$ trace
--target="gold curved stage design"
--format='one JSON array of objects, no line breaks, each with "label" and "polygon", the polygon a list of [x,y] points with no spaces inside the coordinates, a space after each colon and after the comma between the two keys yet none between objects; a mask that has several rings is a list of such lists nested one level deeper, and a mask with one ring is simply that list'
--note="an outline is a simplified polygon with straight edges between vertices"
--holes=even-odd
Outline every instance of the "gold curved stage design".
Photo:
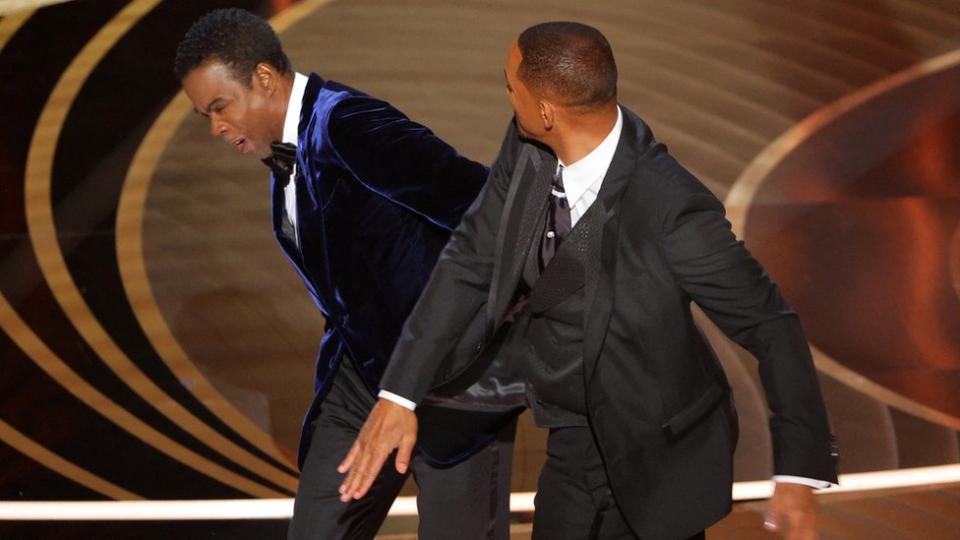
[{"label": "gold curved stage design", "polygon": [[[956,70],[960,64],[960,50],[947,53],[924,61],[848,95],[809,116],[779,137],[754,159],[731,189],[725,201],[729,218],[736,234],[740,237],[744,236],[749,210],[763,183],[777,166],[801,145],[815,137],[820,130],[836,122],[849,112],[859,107],[868,106],[871,101],[894,90],[949,70]],[[812,345],[813,354],[818,370],[869,396],[909,414],[955,430],[960,430],[960,417],[937,409],[900,394],[866,378]],[[947,255],[954,285],[956,281],[956,234]]]},{"label": "gold curved stage design", "polygon": [[[152,382],[123,352],[102,327],[89,309],[66,267],[56,234],[50,191],[51,170],[61,127],[87,76],[125,32],[158,4],[157,0],[135,1],[125,8],[98,33],[77,56],[65,72],[52,93],[38,121],[27,162],[25,183],[27,218],[30,235],[44,275],[59,303],[75,326],[108,366],[149,402],[208,445],[265,478],[289,490],[295,489],[296,481],[289,473],[264,463],[237,446],[191,414]],[[241,477],[204,464],[199,460],[188,460],[184,462],[199,465],[205,473],[256,496],[279,496],[280,492],[262,488]],[[176,448],[163,448],[168,453],[178,452]]]},{"label": "gold curved stage design", "polygon": [[[807,326],[843,457],[842,472],[852,473],[960,463],[960,403],[949,398],[959,352],[946,327],[960,311],[960,224],[958,159],[945,157],[960,139],[960,117],[937,92],[933,81],[952,82],[960,57],[960,8],[938,0],[819,0],[798,4],[735,0],[721,4],[705,1],[509,2],[245,1],[237,4],[271,17],[299,71],[313,70],[389,100],[474,158],[490,162],[509,116],[499,71],[506,46],[523,27],[543,19],[579,19],[602,28],[614,45],[621,74],[621,101],[645,117],[672,152],[727,203],[731,223],[788,294]],[[211,499],[290,496],[297,483],[291,454],[310,393],[311,364],[323,323],[271,237],[263,167],[235,160],[209,136],[168,72],[174,43],[196,16],[223,2],[176,3],[162,0],[74,1],[6,15],[0,21],[0,67],[22,73],[54,28],[65,42],[18,87],[0,88],[15,117],[0,135],[0,168],[5,188],[0,199],[0,358],[0,454],[20,473],[0,478],[0,499]],[[916,500],[931,504],[931,524],[959,519],[938,498],[911,494],[825,498],[825,537],[943,536],[915,516]],[[770,473],[770,441],[754,361],[700,317],[735,386],[742,426],[736,466],[738,480],[764,480]],[[532,492],[543,457],[544,437],[525,416],[517,439],[514,491]],[[753,538],[761,507],[746,503],[711,533],[717,538]],[[906,322],[895,340],[890,322],[855,286],[861,281],[886,294]],[[893,270],[866,269],[869,280],[833,263],[847,252],[886,261]],[[279,535],[282,523],[253,523],[228,533],[238,538]],[[857,332],[880,327],[895,356],[878,354]],[[838,143],[852,145],[846,161],[829,156]],[[23,524],[38,538],[62,529]],[[877,258],[886,249],[899,249],[911,259]],[[890,137],[871,123],[890,118]],[[199,522],[188,536],[219,529]],[[911,114],[896,116],[894,103],[908,103]],[[834,282],[851,283],[841,295]],[[830,248],[810,248],[813,239]]]}]

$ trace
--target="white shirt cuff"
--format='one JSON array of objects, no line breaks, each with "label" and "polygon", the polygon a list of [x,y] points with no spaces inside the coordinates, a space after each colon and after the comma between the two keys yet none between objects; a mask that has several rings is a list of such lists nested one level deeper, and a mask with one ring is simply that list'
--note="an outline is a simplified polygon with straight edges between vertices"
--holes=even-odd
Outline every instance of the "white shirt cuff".
[{"label": "white shirt cuff", "polygon": [[787,475],[773,475],[773,481],[779,483],[792,483],[805,485],[815,489],[824,489],[829,487],[832,485],[830,482],[819,480],[803,477]]},{"label": "white shirt cuff", "polygon": [[414,412],[416,408],[416,403],[400,396],[385,390],[380,390],[378,394],[378,398],[383,398],[398,404]]}]

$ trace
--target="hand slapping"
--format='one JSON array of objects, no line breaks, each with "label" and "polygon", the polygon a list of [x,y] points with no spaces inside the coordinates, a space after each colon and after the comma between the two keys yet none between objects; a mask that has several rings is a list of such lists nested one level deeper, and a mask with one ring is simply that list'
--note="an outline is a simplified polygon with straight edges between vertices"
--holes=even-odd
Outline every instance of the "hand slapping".
[{"label": "hand slapping", "polygon": [[347,475],[340,487],[341,501],[348,502],[352,499],[360,499],[368,492],[390,454],[396,449],[397,453],[395,463],[396,471],[403,475],[407,472],[417,438],[418,425],[415,413],[399,404],[385,399],[379,399],[371,411],[350,451],[338,467],[338,472]]}]

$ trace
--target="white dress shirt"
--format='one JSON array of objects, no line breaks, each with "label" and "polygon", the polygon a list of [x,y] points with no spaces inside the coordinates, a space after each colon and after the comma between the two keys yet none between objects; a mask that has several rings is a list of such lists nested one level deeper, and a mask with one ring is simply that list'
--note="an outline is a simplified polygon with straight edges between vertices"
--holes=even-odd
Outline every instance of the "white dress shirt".
[{"label": "white dress shirt", "polygon": [[[292,144],[296,146],[298,142],[299,124],[302,102],[308,78],[300,73],[295,73],[294,80],[283,126],[282,142]],[[294,180],[297,166],[295,161],[290,179],[284,188],[284,204],[287,215],[293,225],[294,239],[298,247],[300,246],[297,229],[296,185]]]},{"label": "white dress shirt", "polygon": [[562,180],[571,215],[571,227],[575,226],[596,199],[605,176],[614,156],[622,130],[622,114],[618,106],[618,115],[614,126],[611,131],[599,145],[587,155],[572,164],[565,164],[558,161],[558,168],[562,168]]},{"label": "white dress shirt", "polygon": [[[597,147],[581,159],[568,165],[558,161],[558,170],[562,167],[562,179],[571,214],[571,227],[575,226],[578,221],[595,201],[600,190],[605,176],[612,162],[621,135],[623,122],[622,113],[618,105],[618,117],[611,131]],[[784,475],[774,475],[773,480],[777,482],[797,483],[820,489],[829,487],[831,483],[803,477]],[[415,410],[416,404],[410,400],[381,389],[379,397],[398,403],[411,410]]]}]

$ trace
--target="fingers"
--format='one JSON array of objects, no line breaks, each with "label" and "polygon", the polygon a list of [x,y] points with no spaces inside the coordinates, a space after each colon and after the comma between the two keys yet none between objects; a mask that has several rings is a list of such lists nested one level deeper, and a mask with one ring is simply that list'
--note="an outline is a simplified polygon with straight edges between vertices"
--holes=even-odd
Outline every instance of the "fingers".
[{"label": "fingers", "polygon": [[776,515],[772,512],[767,512],[764,518],[763,524],[763,528],[771,532],[780,532],[780,524],[778,519]]},{"label": "fingers", "polygon": [[815,516],[803,513],[790,514],[790,525],[786,540],[815,540],[817,537]]},{"label": "fingers", "polygon": [[350,451],[337,469],[342,474],[347,475],[341,484],[339,491],[343,502],[363,497],[370,488],[393,450],[398,449],[396,468],[400,474],[407,474],[417,435],[417,423],[415,414],[408,409],[389,401],[380,400],[371,411]]},{"label": "fingers", "polygon": [[362,475],[366,473],[370,457],[369,452],[363,450],[363,445],[359,441],[354,445],[358,447],[358,451],[346,477],[342,483],[339,490],[341,494],[341,502],[347,502],[354,498],[353,495],[357,490],[361,482]]},{"label": "fingers", "polygon": [[380,452],[360,451],[357,458],[350,469],[347,477],[341,485],[340,490],[342,502],[348,502],[352,499],[360,499],[367,493],[375,481],[387,458],[389,453]]},{"label": "fingers", "polygon": [[410,463],[413,450],[415,446],[415,439],[405,437],[400,441],[396,458],[396,471],[401,474],[406,474]]},{"label": "fingers", "polygon": [[802,512],[776,513],[771,511],[765,514],[763,524],[763,528],[768,531],[774,533],[779,533],[787,540],[814,540],[818,537],[816,529],[816,521],[815,516]]},{"label": "fingers", "polygon": [[354,442],[348,454],[338,467],[337,471],[342,474],[347,473],[351,468],[356,458],[359,453],[359,446],[357,442]]},{"label": "fingers", "polygon": [[769,507],[769,511],[765,514],[763,528],[769,531],[778,533],[788,540],[814,540],[818,538],[817,529],[818,514],[816,501],[812,489],[808,486],[798,484],[777,482]]}]

